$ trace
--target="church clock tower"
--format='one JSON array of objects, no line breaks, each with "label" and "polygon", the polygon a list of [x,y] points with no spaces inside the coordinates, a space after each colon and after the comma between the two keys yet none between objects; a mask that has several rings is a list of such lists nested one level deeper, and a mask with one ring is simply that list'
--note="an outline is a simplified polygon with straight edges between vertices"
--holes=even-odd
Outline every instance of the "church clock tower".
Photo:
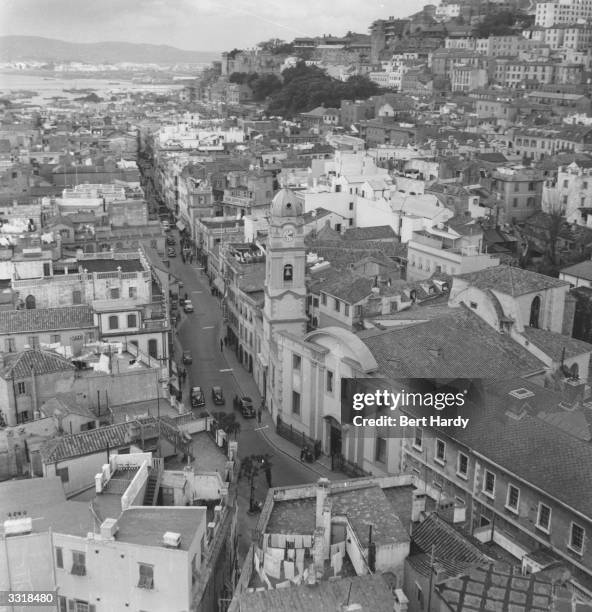
[{"label": "church clock tower", "polygon": [[263,313],[265,342],[269,345],[277,331],[288,331],[302,338],[307,331],[305,269],[306,257],[303,228],[304,224],[302,204],[296,197],[293,191],[284,188],[277,193],[272,202],[269,233],[266,258],[265,300]]}]

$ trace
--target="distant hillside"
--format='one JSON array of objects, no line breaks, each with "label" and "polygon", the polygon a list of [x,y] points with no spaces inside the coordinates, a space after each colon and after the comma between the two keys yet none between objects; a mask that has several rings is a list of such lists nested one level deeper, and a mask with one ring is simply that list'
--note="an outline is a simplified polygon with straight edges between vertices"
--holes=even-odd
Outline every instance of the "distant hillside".
[{"label": "distant hillside", "polygon": [[50,62],[58,62],[75,61],[91,63],[121,63],[119,62],[170,64],[185,63],[208,63],[220,58],[220,53],[203,51],[188,51],[165,45],[139,44],[119,42],[84,43],[73,43],[49,38],[26,36],[2,36],[0,40],[0,62],[6,62],[32,60]]}]

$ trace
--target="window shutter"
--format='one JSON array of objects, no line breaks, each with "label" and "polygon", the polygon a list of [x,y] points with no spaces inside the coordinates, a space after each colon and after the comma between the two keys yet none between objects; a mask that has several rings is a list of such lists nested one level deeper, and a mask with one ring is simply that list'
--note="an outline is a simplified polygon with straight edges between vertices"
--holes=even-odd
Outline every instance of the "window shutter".
[{"label": "window shutter", "polygon": [[68,600],[68,612],[76,612],[76,608],[75,601],[73,600]]},{"label": "window shutter", "polygon": [[96,606],[93,604],[89,604],[88,608],[89,612],[96,612]]}]

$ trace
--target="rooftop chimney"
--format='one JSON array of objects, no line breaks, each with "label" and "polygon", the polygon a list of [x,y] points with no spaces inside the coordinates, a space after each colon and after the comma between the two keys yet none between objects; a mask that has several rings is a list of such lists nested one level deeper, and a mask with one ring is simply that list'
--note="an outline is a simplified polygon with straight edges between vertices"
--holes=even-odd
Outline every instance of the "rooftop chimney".
[{"label": "rooftop chimney", "polygon": [[117,532],[118,531],[117,520],[112,518],[108,518],[103,521],[100,527],[100,534],[102,539],[107,540],[114,540]]},{"label": "rooftop chimney", "polygon": [[174,532],[165,532],[163,536],[163,546],[170,548],[179,548],[181,541],[181,534]]}]

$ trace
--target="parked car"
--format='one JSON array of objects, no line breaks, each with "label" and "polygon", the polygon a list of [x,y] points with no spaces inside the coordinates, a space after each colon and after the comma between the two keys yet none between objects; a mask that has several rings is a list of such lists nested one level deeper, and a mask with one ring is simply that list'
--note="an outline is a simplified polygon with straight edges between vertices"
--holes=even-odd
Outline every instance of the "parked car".
[{"label": "parked car", "polygon": [[168,257],[176,257],[176,252],[174,248],[169,248],[168,251]]},{"label": "parked car", "polygon": [[182,356],[182,360],[183,364],[192,364],[192,355],[190,350],[184,350]]},{"label": "parked car", "polygon": [[214,386],[213,388],[212,386],[212,398],[214,402],[214,404],[218,405],[222,405],[225,404],[225,399],[223,393],[222,388],[218,386]]},{"label": "parked car", "polygon": [[238,402],[238,406],[244,418],[255,418],[256,414],[253,404],[253,402],[251,398],[247,396],[244,396],[239,398]]},{"label": "parked car", "polygon": [[184,312],[187,313],[192,313],[194,312],[194,308],[190,300],[184,300],[184,306],[183,304]]},{"label": "parked car", "polygon": [[166,240],[168,246],[175,246],[176,244],[176,242],[173,236],[169,235]]},{"label": "parked car", "polygon": [[190,394],[191,404],[192,408],[197,408],[205,406],[205,397],[203,391],[200,386],[192,387]]}]

